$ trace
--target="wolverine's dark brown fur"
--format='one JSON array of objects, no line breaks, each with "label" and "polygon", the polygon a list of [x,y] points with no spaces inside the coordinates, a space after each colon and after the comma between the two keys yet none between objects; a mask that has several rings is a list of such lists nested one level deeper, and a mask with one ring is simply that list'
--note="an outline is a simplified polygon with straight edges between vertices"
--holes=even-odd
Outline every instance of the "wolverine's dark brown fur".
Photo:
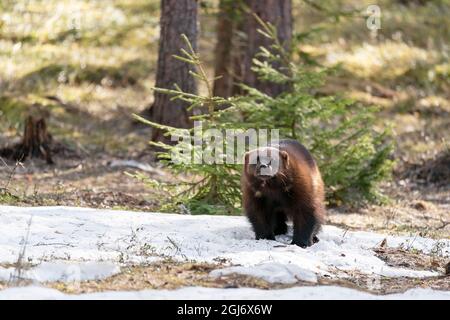
[{"label": "wolverine's dark brown fur", "polygon": [[[246,154],[245,159],[244,171],[242,177],[243,204],[245,212],[253,227],[257,239],[275,239],[275,235],[287,233],[287,218],[292,219],[294,227],[293,239],[292,243],[302,247],[307,247],[318,241],[316,235],[319,231],[325,215],[324,196],[324,188],[320,172],[313,158],[306,148],[295,140],[281,140],[278,145],[274,145],[270,147],[256,149]],[[276,163],[277,157],[279,160],[278,167]]]}]

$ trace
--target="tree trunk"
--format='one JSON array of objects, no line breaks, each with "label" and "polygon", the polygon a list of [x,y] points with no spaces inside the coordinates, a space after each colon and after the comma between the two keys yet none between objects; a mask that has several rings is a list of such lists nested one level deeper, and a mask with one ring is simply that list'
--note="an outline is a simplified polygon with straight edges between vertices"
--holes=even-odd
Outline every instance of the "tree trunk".
[{"label": "tree trunk", "polygon": [[236,12],[236,2],[228,0],[220,0],[219,7],[219,15],[217,19],[217,25],[216,29],[217,33],[217,41],[215,49],[215,75],[216,79],[214,82],[214,91],[213,89],[214,96],[227,97],[232,96],[233,80],[232,60],[233,41],[233,37],[237,21],[233,16]]},{"label": "tree trunk", "polygon": [[291,43],[293,29],[292,22],[292,5],[291,0],[244,0],[250,11],[246,15],[244,22],[244,31],[247,36],[247,45],[245,49],[245,53],[243,59],[243,82],[248,85],[254,87],[267,94],[275,96],[288,89],[286,85],[280,84],[276,84],[259,80],[256,75],[252,70],[252,60],[259,51],[261,46],[269,50],[273,41],[260,34],[257,30],[262,28],[253,15],[254,13],[265,22],[269,22],[277,28],[277,33],[280,43],[288,50]]},{"label": "tree trunk", "polygon": [[243,19],[244,13],[242,9],[242,0],[220,0],[218,20],[216,29],[217,35],[217,41],[215,49],[215,68],[214,95],[226,98],[236,94],[242,93],[238,84],[242,82],[242,60],[244,51],[242,43],[246,40],[242,39],[243,27]]},{"label": "tree trunk", "polygon": [[[182,61],[173,58],[173,54],[179,54],[181,48],[186,48],[185,44],[181,38],[181,34],[185,34],[190,41],[195,51],[196,50],[197,38],[197,0],[161,0],[161,7],[159,53],[157,65],[156,83],[155,87],[173,89],[176,83],[184,92],[197,93],[197,88],[194,78],[189,74],[189,70],[192,70],[192,66]],[[181,128],[189,128],[191,125],[189,118],[190,113],[186,110],[188,104],[179,100],[172,100],[168,95],[155,92],[153,105],[149,108],[149,116],[151,121],[166,125]],[[154,128],[152,136],[152,141],[159,141],[170,142],[169,138],[163,136],[163,132]]]}]

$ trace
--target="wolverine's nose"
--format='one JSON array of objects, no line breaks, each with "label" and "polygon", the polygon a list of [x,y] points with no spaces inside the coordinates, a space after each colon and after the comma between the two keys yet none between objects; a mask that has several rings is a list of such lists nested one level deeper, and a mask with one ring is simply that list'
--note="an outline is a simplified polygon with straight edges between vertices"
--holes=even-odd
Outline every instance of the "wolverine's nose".
[{"label": "wolverine's nose", "polygon": [[266,178],[273,176],[272,169],[271,171],[271,166],[267,164],[261,164],[258,170],[257,171],[258,176]]}]

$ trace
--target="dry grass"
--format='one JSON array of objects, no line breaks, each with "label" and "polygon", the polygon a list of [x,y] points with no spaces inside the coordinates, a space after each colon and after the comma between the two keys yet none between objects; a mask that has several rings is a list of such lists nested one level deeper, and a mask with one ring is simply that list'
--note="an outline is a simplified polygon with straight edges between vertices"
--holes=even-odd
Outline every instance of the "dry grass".
[{"label": "dry grass", "polygon": [[[445,190],[428,190],[427,194],[425,189],[419,189],[412,192],[405,187],[398,187],[405,192],[410,192],[409,199],[396,200],[392,203],[382,206],[372,205],[364,208],[354,209],[332,209],[328,210],[328,223],[334,224],[339,226],[353,230],[370,230],[381,233],[414,236],[430,237],[435,239],[450,238],[450,225],[449,214],[450,206],[448,202],[449,196],[449,192]],[[429,197],[428,201],[422,199]]]},{"label": "dry grass", "polygon": [[218,265],[202,263],[183,263],[171,261],[165,261],[146,266],[124,267],[121,273],[112,277],[98,281],[86,281],[76,285],[64,283],[54,283],[49,285],[64,292],[74,294],[104,291],[123,291],[153,289],[166,289],[170,290],[188,286],[196,286],[222,288],[227,287],[252,287],[266,289],[272,287],[276,287],[262,280],[245,276],[236,276],[219,279],[209,277],[209,272],[219,267]]}]

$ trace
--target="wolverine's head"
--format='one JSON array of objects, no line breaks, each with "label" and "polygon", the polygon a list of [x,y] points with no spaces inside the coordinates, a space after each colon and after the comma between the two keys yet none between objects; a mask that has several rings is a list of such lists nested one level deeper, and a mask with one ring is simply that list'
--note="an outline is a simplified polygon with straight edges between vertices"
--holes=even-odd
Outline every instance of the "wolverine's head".
[{"label": "wolverine's head", "polygon": [[279,172],[287,168],[289,159],[287,152],[271,147],[263,147],[265,148],[260,148],[250,151],[245,154],[245,169],[247,174],[257,179],[265,181],[270,179],[276,177]]}]

